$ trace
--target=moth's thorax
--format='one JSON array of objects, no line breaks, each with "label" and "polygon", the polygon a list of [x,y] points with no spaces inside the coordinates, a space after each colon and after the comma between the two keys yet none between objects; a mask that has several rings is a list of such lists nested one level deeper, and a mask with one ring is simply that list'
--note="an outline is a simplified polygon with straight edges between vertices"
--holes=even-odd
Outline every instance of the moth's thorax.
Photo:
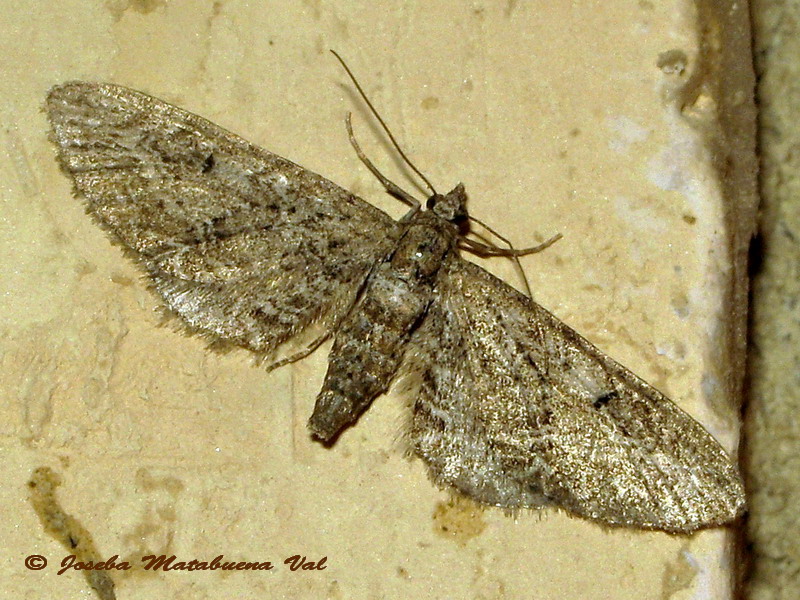
[{"label": "moth's thorax", "polygon": [[451,223],[443,219],[431,211],[418,212],[413,218],[398,244],[391,258],[391,266],[397,277],[406,281],[412,281],[421,278],[429,278],[437,272],[444,258],[455,245],[458,235],[458,229]]}]

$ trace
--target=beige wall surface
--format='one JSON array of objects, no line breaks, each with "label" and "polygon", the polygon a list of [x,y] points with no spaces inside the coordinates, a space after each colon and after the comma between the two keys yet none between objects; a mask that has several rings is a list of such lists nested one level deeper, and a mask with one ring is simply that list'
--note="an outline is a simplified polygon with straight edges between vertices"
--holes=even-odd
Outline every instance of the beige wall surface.
[{"label": "beige wall surface", "polygon": [[[343,118],[349,110],[366,153],[400,185],[411,187],[395,155],[381,139],[329,48],[342,54],[415,162],[441,190],[465,182],[472,212],[522,248],[561,232],[564,238],[545,252],[522,259],[536,300],[691,413],[733,454],[737,450],[743,303],[741,244],[752,224],[749,58],[738,40],[748,27],[740,5],[672,2],[302,2],[75,0],[41,5],[9,2],[2,12],[0,102],[4,212],[0,220],[2,369],[2,579],[9,598],[93,595],[89,580],[76,570],[56,574],[70,543],[87,557],[138,561],[145,554],[175,554],[179,559],[271,561],[276,568],[263,572],[110,571],[117,597],[356,598],[572,598],[591,599],[730,598],[735,572],[734,527],[685,536],[602,527],[552,509],[512,514],[477,507],[432,486],[420,461],[404,458],[402,433],[408,410],[401,393],[384,396],[330,450],[311,440],[304,429],[325,370],[326,346],[305,361],[266,374],[245,351],[211,353],[203,340],[164,324],[140,272],[86,215],[56,163],[41,106],[47,89],[66,80],[112,81],[164,98],[324,176],[400,218],[405,208],[387,197],[349,147]],[[291,571],[282,561],[294,554],[325,561],[325,569]],[[483,265],[518,286],[513,267],[497,258]],[[43,571],[25,568],[25,558],[36,553],[50,562]],[[97,594],[110,598],[108,579],[93,579]],[[732,195],[729,167],[746,183]],[[738,57],[741,79],[725,62]]]}]

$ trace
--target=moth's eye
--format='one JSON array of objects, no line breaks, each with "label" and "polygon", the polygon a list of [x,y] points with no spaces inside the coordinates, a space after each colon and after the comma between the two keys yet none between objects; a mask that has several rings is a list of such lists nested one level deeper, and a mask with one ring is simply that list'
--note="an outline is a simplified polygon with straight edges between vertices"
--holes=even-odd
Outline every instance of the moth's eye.
[{"label": "moth's eye", "polygon": [[427,209],[431,210],[435,207],[436,203],[436,196],[432,196],[428,198],[427,203],[426,202]]},{"label": "moth's eye", "polygon": [[468,234],[470,230],[470,223],[468,215],[464,214],[456,216],[453,220],[453,223],[458,227],[459,233],[463,236]]}]

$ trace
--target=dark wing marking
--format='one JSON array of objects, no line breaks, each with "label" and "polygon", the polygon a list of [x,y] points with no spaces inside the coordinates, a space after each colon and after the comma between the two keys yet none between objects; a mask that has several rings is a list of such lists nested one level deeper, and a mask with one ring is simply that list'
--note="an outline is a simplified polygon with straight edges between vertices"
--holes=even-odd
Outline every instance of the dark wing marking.
[{"label": "dark wing marking", "polygon": [[440,273],[436,299],[415,338],[411,368],[421,372],[421,390],[415,405],[412,435],[416,453],[424,459],[436,484],[453,486],[479,502],[511,508],[554,504],[576,514],[608,523],[683,532],[732,520],[744,510],[744,492],[738,471],[713,436],[666,397],[608,357],[536,303],[472,263],[453,257]]},{"label": "dark wing marking", "polygon": [[161,297],[192,327],[261,352],[269,352],[319,318],[336,317],[349,306],[373,264],[388,252],[399,235],[400,226],[383,212],[323,178],[248,142],[197,116],[152,97],[115,85],[75,82],[52,88],[47,99],[47,108],[62,166],[74,179],[77,190],[87,199],[89,212],[143,263]]}]

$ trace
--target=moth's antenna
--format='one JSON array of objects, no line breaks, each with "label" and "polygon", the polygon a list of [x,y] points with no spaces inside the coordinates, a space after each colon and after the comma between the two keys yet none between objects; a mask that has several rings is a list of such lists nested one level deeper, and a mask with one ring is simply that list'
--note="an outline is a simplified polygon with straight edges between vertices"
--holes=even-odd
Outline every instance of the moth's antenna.
[{"label": "moth's antenna", "polygon": [[372,104],[356,78],[340,55],[332,49],[330,51],[338,60],[348,75],[358,91],[360,95],[389,138],[393,146],[407,165],[419,176],[434,195],[438,194],[431,183],[425,176],[411,161],[404,152],[386,124]]}]

